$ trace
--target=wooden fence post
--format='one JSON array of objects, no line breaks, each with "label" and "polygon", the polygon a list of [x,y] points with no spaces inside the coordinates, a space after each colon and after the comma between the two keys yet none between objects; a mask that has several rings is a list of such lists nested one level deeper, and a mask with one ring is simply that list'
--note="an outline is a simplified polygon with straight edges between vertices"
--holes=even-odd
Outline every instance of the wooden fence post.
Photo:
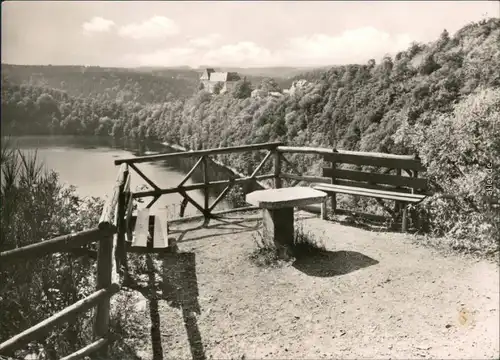
[{"label": "wooden fence post", "polygon": [[[330,196],[332,213],[335,214],[337,209],[337,202],[336,193],[332,193]],[[335,161],[332,161],[331,163],[331,167],[332,169],[336,169],[337,167],[337,165]],[[337,151],[336,147],[334,147],[333,150],[334,153],[338,152]],[[331,183],[335,185],[335,181],[333,177]],[[325,218],[326,220],[327,216],[325,213]]]},{"label": "wooden fence post", "polygon": [[120,271],[122,266],[126,264],[125,237],[126,230],[125,227],[125,218],[127,189],[125,188],[127,181],[131,181],[128,179],[129,175],[128,167],[125,167],[124,172],[123,181],[119,187],[118,203],[117,208],[117,239],[115,259],[117,266],[117,270]]},{"label": "wooden fence post", "polygon": [[209,191],[208,184],[209,186],[208,167],[208,160],[206,156],[202,156],[202,160],[203,182],[205,186],[204,189],[204,218],[208,220],[209,214]]},{"label": "wooden fence post", "polygon": [[277,148],[275,148],[274,151],[274,184],[276,189],[280,188],[282,187],[281,170],[281,155]]},{"label": "wooden fence post", "polygon": [[[103,236],[99,242],[97,269],[97,290],[107,288],[111,285],[112,281],[113,241],[113,234],[106,230],[106,235]],[[110,298],[106,298],[99,303],[96,310],[94,328],[94,335],[96,339],[107,337],[109,329],[110,305]],[[107,347],[105,347],[99,352],[101,356],[107,356]]]}]

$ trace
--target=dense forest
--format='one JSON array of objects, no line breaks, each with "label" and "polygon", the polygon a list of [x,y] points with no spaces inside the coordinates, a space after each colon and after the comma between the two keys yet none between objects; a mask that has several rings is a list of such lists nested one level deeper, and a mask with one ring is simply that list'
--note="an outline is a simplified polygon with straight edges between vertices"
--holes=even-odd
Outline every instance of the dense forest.
[{"label": "dense forest", "polygon": [[[363,65],[347,65],[312,71],[296,76],[293,80],[304,79],[309,82],[291,95],[250,97],[253,88],[282,91],[282,85],[272,79],[242,79],[230,94],[212,95],[198,88],[197,78],[186,76],[169,77],[130,71],[118,76],[116,70],[94,69],[76,70],[54,67],[50,82],[35,81],[37,68],[13,71],[2,71],[2,132],[14,134],[70,134],[124,136],[142,140],[168,141],[191,149],[196,149],[280,140],[286,144],[328,147],[336,146],[342,149],[396,153],[419,153],[429,167],[429,175],[436,189],[443,191],[458,190],[452,174],[458,171],[463,177],[468,167],[484,167],[491,163],[496,170],[500,156],[498,127],[500,76],[500,19],[492,19],[467,25],[452,36],[445,29],[436,41],[428,44],[413,44],[393,57],[385,56],[378,65],[374,59]],[[234,155],[221,158],[239,171],[246,172],[261,156]],[[455,138],[449,132],[461,116],[467,125],[476,114],[483,114],[469,134],[456,132],[466,138]],[[317,158],[300,157],[299,171],[315,173],[320,165]],[[464,160],[460,154],[454,160],[451,155],[458,145],[475,155]],[[445,155],[433,141],[438,140],[448,144],[450,152]],[[189,91],[176,83],[192,82],[193,86]],[[498,179],[494,177],[495,196],[500,188]],[[465,202],[477,208],[478,202],[470,199]],[[473,191],[465,186],[460,193]],[[433,161],[439,163],[433,174]],[[467,144],[475,144],[476,148],[468,148]],[[483,118],[492,120],[484,124]],[[479,149],[483,145],[489,152]],[[479,131],[489,131],[486,136]]]},{"label": "dense forest", "polygon": [[[15,84],[61,90],[70,96],[78,98],[91,98],[100,101],[130,102],[144,104],[169,102],[178,99],[186,99],[193,96],[197,91],[202,70],[171,68],[139,68],[133,69],[78,66],[23,66],[2,64],[2,79]],[[254,75],[249,70],[248,79],[253,82],[260,82],[266,76]],[[292,82],[284,77],[279,77],[278,82],[282,85],[287,85]],[[246,72],[242,72],[241,76],[246,76]]]}]

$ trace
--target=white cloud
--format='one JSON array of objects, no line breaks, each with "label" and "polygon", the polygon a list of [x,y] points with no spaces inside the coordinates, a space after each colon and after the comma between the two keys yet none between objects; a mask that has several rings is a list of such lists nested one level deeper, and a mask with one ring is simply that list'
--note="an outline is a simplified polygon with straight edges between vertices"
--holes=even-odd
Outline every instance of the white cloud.
[{"label": "white cloud", "polygon": [[208,35],[191,39],[189,41],[193,46],[200,47],[211,47],[215,45],[222,37],[221,35],[216,33],[213,33]]},{"label": "white cloud", "polygon": [[210,50],[201,57],[199,61],[200,64],[212,64],[216,65],[221,64],[231,66],[237,66],[248,63],[254,65],[264,65],[275,61],[273,53],[268,49],[261,47],[253,42],[247,41],[243,41],[235,44],[224,45],[216,49]]},{"label": "white cloud", "polygon": [[284,58],[302,63],[327,65],[328,64],[363,63],[372,58],[380,58],[387,53],[391,54],[406,49],[412,40],[408,34],[400,34],[393,36],[385,32],[376,29],[372,27],[366,27],[347,31],[337,36],[330,36],[322,34],[317,34],[307,37],[306,36],[289,39],[287,46],[281,51]]},{"label": "white cloud", "polygon": [[[190,66],[209,65],[222,67],[230,66],[314,66],[335,65],[351,63],[365,63],[371,58],[378,60],[388,53],[392,55],[407,48],[413,39],[407,34],[392,35],[371,27],[366,27],[347,31],[335,36],[320,34],[291,38],[284,42],[284,46],[273,51],[250,41],[244,41],[206,49],[193,47],[168,49],[146,54],[131,56],[130,60],[134,59],[142,65],[156,65],[171,66],[186,65]],[[188,42],[194,46],[193,39]],[[209,41],[199,43],[208,44]]]},{"label": "white cloud", "polygon": [[131,66],[179,66],[190,65],[196,52],[195,48],[183,47],[176,47],[143,54],[129,54],[125,56],[125,62]]},{"label": "white cloud", "polygon": [[163,16],[155,16],[141,23],[133,23],[120,27],[118,32],[120,36],[136,39],[151,39],[169,37],[178,34],[180,31],[179,26],[172,20]]},{"label": "white cloud", "polygon": [[110,30],[116,24],[111,20],[105,19],[101,17],[93,17],[90,21],[86,22],[82,25],[84,33],[89,34],[95,32],[106,32]]}]

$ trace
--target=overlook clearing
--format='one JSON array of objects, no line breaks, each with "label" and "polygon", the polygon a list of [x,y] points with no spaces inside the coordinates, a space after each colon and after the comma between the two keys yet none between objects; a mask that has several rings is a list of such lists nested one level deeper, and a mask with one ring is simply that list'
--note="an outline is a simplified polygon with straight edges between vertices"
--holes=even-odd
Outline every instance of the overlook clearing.
[{"label": "overlook clearing", "polygon": [[[2,252],[0,256],[2,264],[62,252],[74,252],[91,243],[98,243],[97,264],[97,287],[94,293],[0,344],[0,354],[11,355],[35,339],[42,338],[52,329],[95,307],[94,342],[63,359],[80,359],[92,354],[107,357],[116,336],[110,330],[110,310],[114,304],[111,298],[127,289],[142,293],[149,303],[150,341],[143,346],[146,358],[181,357],[191,356],[195,359],[205,359],[208,351],[212,357],[242,356],[255,357],[368,356],[367,345],[379,342],[375,351],[382,356],[394,348],[399,356],[429,356],[447,358],[459,356],[491,356],[498,353],[498,324],[493,317],[498,315],[498,268],[488,264],[446,258],[434,251],[413,245],[405,235],[351,229],[325,220],[326,209],[323,203],[322,220],[303,211],[295,213],[298,223],[323,237],[327,249],[317,257],[296,259],[292,266],[274,272],[260,271],[243,260],[250,247],[247,234],[261,229],[258,206],[248,206],[217,212],[213,210],[235,184],[274,180],[274,188],[292,187],[302,183],[332,183],[332,178],[289,173],[283,170],[294,168],[284,155],[293,152],[323,156],[327,159],[374,166],[370,171],[344,170],[344,185],[353,194],[362,196],[379,195],[379,199],[397,200],[394,209],[390,209],[392,223],[409,222],[402,227],[417,231],[415,217],[401,217],[414,190],[403,186],[417,183],[413,172],[410,177],[401,176],[401,169],[409,164],[416,169],[423,170],[419,162],[410,156],[282,146],[279,142],[119,159],[114,162],[120,167],[116,183],[105,205],[97,228]],[[203,183],[184,185],[196,168],[201,165],[205,172],[212,155],[265,150],[265,157],[249,176],[213,182],[205,175]],[[164,160],[171,157],[199,157],[198,161],[177,187],[161,189],[140,170],[137,164]],[[151,215],[149,209],[158,197],[178,192],[202,214],[197,217],[169,219],[161,211]],[[130,273],[127,256],[131,252],[145,253],[148,279],[144,285],[140,273]],[[130,190],[131,168],[153,189],[134,192]],[[227,185],[214,202],[209,205],[208,188],[222,184]],[[198,204],[186,192],[202,188],[205,192],[204,204]],[[188,342],[183,342],[182,327],[175,312],[170,307],[181,309]],[[134,212],[135,199],[153,197],[145,207]],[[145,317],[138,317],[137,332],[147,334]],[[272,157],[273,173],[258,175]],[[387,167],[395,171],[396,175],[379,174],[378,167]],[[396,196],[376,182],[397,186]],[[415,339],[429,343],[425,348],[412,345]],[[204,223],[193,227],[192,222],[201,217]],[[421,314],[426,317],[422,323],[414,323]],[[350,213],[333,207],[334,214]],[[267,330],[276,332],[276,336],[269,338]],[[389,290],[391,301],[384,297]],[[163,279],[156,281],[156,273]],[[258,321],[252,314],[260,314]]]}]

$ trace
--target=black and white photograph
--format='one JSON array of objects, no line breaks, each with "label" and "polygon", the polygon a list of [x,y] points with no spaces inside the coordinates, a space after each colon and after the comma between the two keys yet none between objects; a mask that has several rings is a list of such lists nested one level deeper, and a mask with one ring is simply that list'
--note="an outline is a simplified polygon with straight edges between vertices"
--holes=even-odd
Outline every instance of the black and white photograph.
[{"label": "black and white photograph", "polygon": [[270,1],[153,1],[5,0],[1,4],[0,293],[0,360],[139,360],[500,359],[500,0],[442,1]]}]

